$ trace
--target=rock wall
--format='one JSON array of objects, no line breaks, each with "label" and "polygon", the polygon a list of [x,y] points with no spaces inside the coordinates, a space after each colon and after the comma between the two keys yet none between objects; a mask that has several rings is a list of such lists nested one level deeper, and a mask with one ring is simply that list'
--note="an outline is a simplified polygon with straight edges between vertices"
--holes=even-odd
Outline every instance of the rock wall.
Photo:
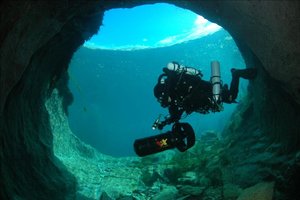
[{"label": "rock wall", "polygon": [[0,193],[1,199],[74,199],[76,184],[74,176],[69,173],[53,154],[53,139],[50,127],[48,114],[44,105],[53,86],[63,70],[66,70],[68,63],[77,47],[82,44],[84,40],[96,32],[101,23],[102,13],[93,15],[95,8],[99,13],[99,5],[92,3],[87,5],[80,1],[55,3],[51,1],[7,1],[1,3],[0,46],[0,64],[1,68],[0,79],[0,119],[1,129],[0,134],[1,186]]},{"label": "rock wall", "polygon": [[[67,1],[47,1],[0,1],[0,155],[0,195],[1,199],[73,199],[76,185],[73,176],[64,170],[62,165],[55,157],[53,153],[52,135],[47,111],[44,104],[63,70],[66,70],[69,61],[74,51],[99,28],[104,10],[116,7],[130,7],[151,1],[85,1],[81,0]],[[184,7],[203,15],[227,29],[239,44],[247,62],[254,64],[261,63],[260,70],[265,71],[267,76],[261,75],[258,82],[254,82],[253,94],[254,102],[259,102],[253,112],[260,120],[260,128],[267,130],[270,127],[277,130],[275,134],[270,131],[270,135],[292,141],[294,136],[298,139],[299,131],[297,127],[299,110],[298,106],[300,94],[299,89],[299,29],[299,1],[165,1]],[[282,111],[286,112],[286,116],[296,116],[295,120],[282,122]],[[272,111],[283,105],[281,112]],[[264,94],[272,87],[267,99]],[[270,80],[268,85],[265,81],[266,76]],[[277,99],[270,105],[269,100]],[[267,118],[272,113],[272,120]]]}]

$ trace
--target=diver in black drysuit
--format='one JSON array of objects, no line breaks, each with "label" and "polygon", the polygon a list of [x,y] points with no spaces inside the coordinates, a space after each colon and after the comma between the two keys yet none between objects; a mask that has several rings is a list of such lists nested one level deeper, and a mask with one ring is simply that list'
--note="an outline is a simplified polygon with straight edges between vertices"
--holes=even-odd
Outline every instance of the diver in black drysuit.
[{"label": "diver in black drysuit", "polygon": [[[168,107],[170,116],[163,121],[159,121],[156,123],[154,128],[162,129],[165,125],[178,122],[180,120],[183,113],[191,114],[193,112],[198,112],[204,114],[211,112],[218,112],[222,111],[222,103],[236,103],[235,99],[238,97],[239,78],[252,79],[256,76],[256,68],[238,69],[231,69],[232,79],[229,90],[227,84],[221,85],[221,97],[219,101],[214,100],[212,91],[213,84],[209,81],[205,81],[201,79],[202,75],[190,75],[183,72],[174,71],[167,68],[163,68],[164,73],[159,76],[158,81],[154,89],[154,95],[160,103],[163,108]],[[180,65],[177,62],[172,62],[176,65]]]},{"label": "diver in black drysuit", "polygon": [[[219,112],[223,110],[222,103],[235,103],[238,94],[239,78],[252,79],[256,76],[256,69],[250,68],[240,70],[238,69],[231,69],[232,79],[229,90],[227,84],[222,85],[220,79],[217,81],[213,81],[214,76],[220,78],[221,77],[213,74],[211,82],[202,80],[202,75],[200,71],[195,69],[182,66],[175,62],[168,63],[168,67],[162,69],[164,73],[159,76],[158,81],[154,89],[154,94],[157,99],[163,108],[168,108],[170,115],[160,122],[160,116],[153,124],[152,128],[162,130],[165,125],[174,123],[171,130],[161,134],[135,140],[134,145],[134,150],[138,156],[145,156],[156,153],[175,148],[182,152],[192,147],[195,143],[195,134],[193,129],[190,124],[179,122],[183,113],[191,114],[193,112],[198,112],[204,114],[211,112]],[[218,94],[212,92],[217,83],[220,90]]]}]

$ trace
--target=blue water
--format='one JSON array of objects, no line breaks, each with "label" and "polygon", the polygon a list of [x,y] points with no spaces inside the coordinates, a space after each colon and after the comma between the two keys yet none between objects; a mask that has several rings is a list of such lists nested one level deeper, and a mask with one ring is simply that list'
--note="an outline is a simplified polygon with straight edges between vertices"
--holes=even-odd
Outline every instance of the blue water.
[{"label": "blue water", "polygon": [[[73,94],[75,99],[69,110],[69,118],[70,126],[74,133],[85,142],[93,146],[103,153],[115,156],[122,156],[135,155],[132,144],[135,139],[157,134],[158,130],[153,131],[151,127],[154,121],[160,113],[167,114],[167,110],[160,107],[153,95],[153,87],[155,86],[158,76],[162,73],[162,69],[169,61],[177,61],[185,65],[195,67],[201,70],[204,75],[203,79],[210,80],[210,62],[217,59],[221,64],[221,72],[223,83],[230,83],[231,78],[230,67],[245,68],[245,64],[237,47],[230,35],[224,29],[211,35],[195,40],[173,46],[161,48],[132,51],[122,51],[91,49],[84,47],[80,48],[74,55],[69,68],[70,79],[69,86]],[[204,115],[194,113],[183,120],[191,123],[198,137],[203,131],[210,130],[221,132],[228,119],[237,104],[233,105],[225,105],[223,112],[219,113]],[[240,95],[246,91],[247,82],[242,81],[240,88]],[[171,127],[166,127],[164,131],[169,130]]]},{"label": "blue water", "polygon": [[168,45],[172,45],[184,41],[197,38],[216,31],[220,29],[221,27],[208,21],[202,17],[191,11],[177,7],[173,5],[162,3],[156,3],[158,4],[145,5],[136,7],[129,9],[113,9],[109,10],[104,13],[103,24],[99,30],[99,34],[95,34],[90,40],[85,42],[84,46],[91,48],[128,49],[137,48],[160,47]]}]

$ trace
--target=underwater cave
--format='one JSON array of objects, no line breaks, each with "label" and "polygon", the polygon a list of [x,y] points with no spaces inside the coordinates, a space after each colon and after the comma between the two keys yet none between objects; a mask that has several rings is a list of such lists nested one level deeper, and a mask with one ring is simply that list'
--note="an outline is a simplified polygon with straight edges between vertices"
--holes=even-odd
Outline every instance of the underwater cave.
[{"label": "underwater cave", "polygon": [[[0,118],[1,122],[0,133],[0,199],[188,199],[297,199],[300,169],[300,124],[300,69],[299,33],[300,27],[300,3],[296,1],[138,1],[131,0],[115,1],[79,1],[4,1],[0,3],[1,16],[0,33],[0,89]],[[222,132],[222,141],[212,133],[204,134],[192,150],[182,153],[164,154],[141,158],[124,157],[116,158],[99,153],[93,148],[81,142],[70,130],[65,108],[73,101],[67,86],[68,82],[67,71],[74,52],[99,29],[104,12],[114,8],[129,8],[150,3],[170,3],[198,14],[226,29],[237,45],[247,66],[256,66],[259,74],[254,81],[249,84],[247,95],[237,107]]]},{"label": "underwater cave", "polygon": [[[188,10],[183,9],[167,4],[155,4],[153,5],[140,6],[130,9],[115,9],[105,12],[103,22],[97,34],[87,41],[74,54],[68,67],[69,85],[70,90],[73,95],[73,101],[67,110],[70,128],[74,134],[84,142],[94,147],[102,153],[114,156],[135,156],[132,144],[135,139],[159,133],[163,131],[152,131],[151,126],[160,114],[166,116],[166,110],[160,107],[153,94],[153,89],[159,76],[163,73],[162,68],[166,66],[168,62],[177,61],[188,66],[195,66],[203,75],[202,80],[209,80],[211,76],[210,61],[219,60],[221,67],[221,79],[223,83],[229,84],[231,80],[230,67],[245,68],[245,63],[235,43],[229,33],[221,27]],[[221,132],[237,104],[223,104],[223,111],[207,115],[184,115],[182,120],[188,122],[194,127],[197,137],[206,131],[212,131]],[[247,81],[240,79],[240,85],[239,100],[246,94]],[[163,19],[158,23],[159,18]]]}]

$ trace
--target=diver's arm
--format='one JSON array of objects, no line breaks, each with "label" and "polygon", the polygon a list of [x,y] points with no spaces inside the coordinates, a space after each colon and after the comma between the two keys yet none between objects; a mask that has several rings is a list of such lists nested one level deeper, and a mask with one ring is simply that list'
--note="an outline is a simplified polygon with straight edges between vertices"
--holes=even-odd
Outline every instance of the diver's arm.
[{"label": "diver's arm", "polygon": [[160,122],[157,127],[160,130],[162,130],[164,126],[165,126],[172,123],[177,122],[179,121],[184,111],[183,109],[178,107],[179,106],[172,105],[170,106],[169,107],[169,112],[170,116],[165,119],[165,120]]},{"label": "diver's arm", "polygon": [[183,113],[183,109],[175,105],[171,105],[169,108],[170,117],[168,119],[167,117],[168,124],[179,121],[180,120]]}]

